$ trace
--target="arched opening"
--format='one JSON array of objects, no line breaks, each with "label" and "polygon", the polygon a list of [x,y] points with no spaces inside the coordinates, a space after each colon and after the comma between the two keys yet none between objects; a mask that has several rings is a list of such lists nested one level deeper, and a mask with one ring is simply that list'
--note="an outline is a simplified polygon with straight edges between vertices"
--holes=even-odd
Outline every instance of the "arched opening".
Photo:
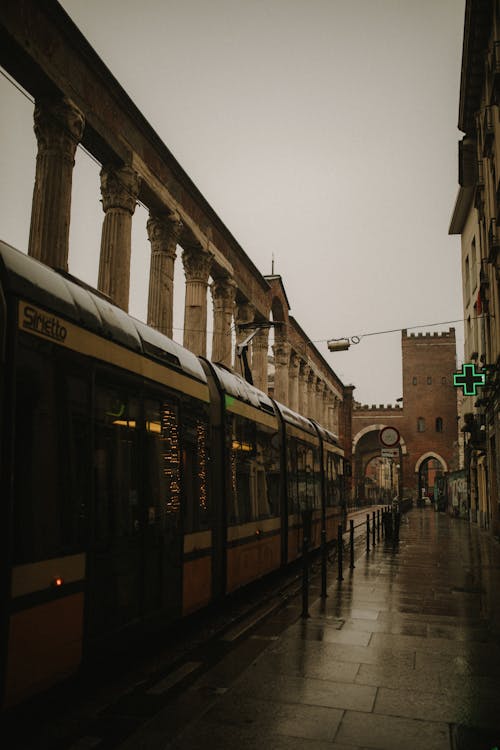
[{"label": "arched opening", "polygon": [[434,455],[430,455],[419,461],[418,470],[418,496],[420,504],[435,504],[438,509],[444,509],[445,501],[445,483],[444,479],[447,468],[443,461],[438,457]]},{"label": "arched opening", "polygon": [[364,480],[364,499],[368,504],[383,502],[389,503],[394,495],[397,491],[397,476],[395,470],[394,462],[379,455],[369,459],[365,467]]},{"label": "arched opening", "polygon": [[385,450],[380,441],[380,432],[387,424],[374,424],[360,430],[353,439],[353,459],[355,483],[355,500],[358,505],[368,504],[372,502],[391,502],[393,497],[402,493],[404,485],[403,470],[403,457],[407,452],[405,441],[401,435],[399,446],[391,452]]}]

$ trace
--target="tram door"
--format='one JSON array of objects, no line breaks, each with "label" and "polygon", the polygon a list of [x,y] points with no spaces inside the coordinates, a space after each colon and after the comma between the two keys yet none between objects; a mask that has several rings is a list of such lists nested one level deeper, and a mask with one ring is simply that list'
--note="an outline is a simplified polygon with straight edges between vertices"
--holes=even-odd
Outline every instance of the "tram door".
[{"label": "tram door", "polygon": [[95,642],[161,616],[168,610],[173,614],[176,606],[180,606],[180,554],[173,548],[180,543],[180,534],[176,533],[179,517],[179,463],[175,407],[159,400],[148,399],[144,401],[136,395],[138,388],[121,389],[102,384],[96,386],[95,400],[93,550],[90,574],[88,625],[90,639]]}]

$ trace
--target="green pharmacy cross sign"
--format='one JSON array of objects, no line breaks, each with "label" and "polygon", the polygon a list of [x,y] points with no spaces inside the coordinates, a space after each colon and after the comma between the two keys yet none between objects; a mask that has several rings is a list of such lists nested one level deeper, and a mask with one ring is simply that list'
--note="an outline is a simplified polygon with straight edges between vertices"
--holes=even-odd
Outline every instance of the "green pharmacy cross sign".
[{"label": "green pharmacy cross sign", "polygon": [[475,396],[477,392],[477,388],[485,385],[486,379],[485,373],[476,371],[476,366],[473,364],[463,364],[462,368],[462,372],[456,372],[453,376],[455,387],[462,387],[465,396]]}]

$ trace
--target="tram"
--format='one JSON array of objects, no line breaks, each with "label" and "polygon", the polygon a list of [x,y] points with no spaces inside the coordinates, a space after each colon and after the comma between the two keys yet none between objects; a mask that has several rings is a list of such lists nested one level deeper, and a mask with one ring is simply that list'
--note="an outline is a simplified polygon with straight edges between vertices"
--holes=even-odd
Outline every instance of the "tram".
[{"label": "tram", "polygon": [[100,293],[0,242],[0,493],[3,522],[0,526],[0,663],[2,707],[10,707],[73,676],[88,659],[167,626],[296,559],[301,553],[301,511],[312,512],[312,542],[319,546],[321,526],[333,540],[343,492],[343,452],[336,435],[280,404],[223,366],[199,357],[122,311]]}]

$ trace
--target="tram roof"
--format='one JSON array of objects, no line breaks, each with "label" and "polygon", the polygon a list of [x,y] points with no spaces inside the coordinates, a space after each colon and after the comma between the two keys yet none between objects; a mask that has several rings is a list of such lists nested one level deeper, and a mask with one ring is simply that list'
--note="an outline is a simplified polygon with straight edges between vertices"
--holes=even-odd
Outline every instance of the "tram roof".
[{"label": "tram roof", "polygon": [[325,442],[332,443],[338,446],[339,444],[339,439],[338,435],[318,424],[315,420],[311,420],[313,423],[322,440]]},{"label": "tram roof", "polygon": [[8,289],[17,296],[40,306],[107,339],[144,355],[180,369],[186,374],[206,383],[207,379],[200,362],[194,354],[166,336],[129,315],[114,305],[103,294],[63,272],[58,272],[21,252],[0,240],[0,257],[4,271],[3,276]]},{"label": "tram roof", "polygon": [[266,412],[275,414],[275,409],[272,401],[269,396],[251,384],[238,374],[229,370],[219,363],[210,363],[210,364],[222,390],[227,394]]},{"label": "tram roof", "polygon": [[312,421],[300,414],[292,410],[288,407],[280,403],[275,401],[275,403],[284,421],[308,433],[316,436],[317,434]]}]

